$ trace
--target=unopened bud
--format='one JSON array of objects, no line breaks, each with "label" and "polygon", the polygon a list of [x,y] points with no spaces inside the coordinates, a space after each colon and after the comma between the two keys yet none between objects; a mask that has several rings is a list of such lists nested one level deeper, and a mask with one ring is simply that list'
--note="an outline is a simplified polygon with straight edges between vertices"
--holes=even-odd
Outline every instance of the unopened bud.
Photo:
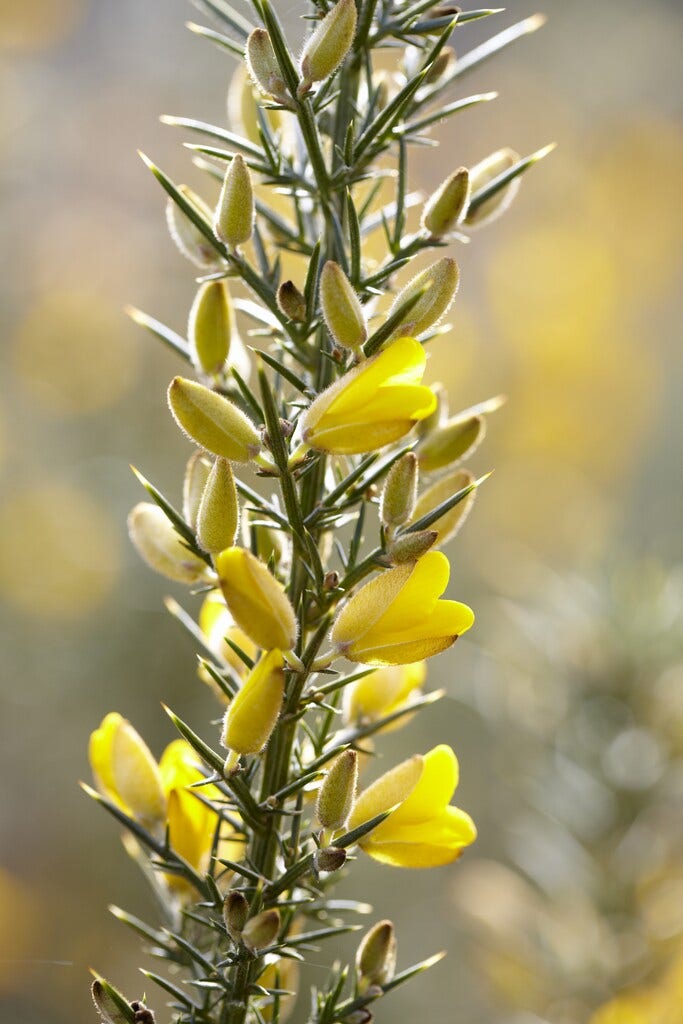
[{"label": "unopened bud", "polygon": [[471,454],[485,435],[486,427],[484,416],[474,415],[463,419],[456,417],[449,420],[421,442],[417,450],[420,468],[427,472],[432,472],[446,467],[458,461],[467,454]]},{"label": "unopened bud", "polygon": [[350,282],[339,265],[331,260],[324,264],[320,279],[320,302],[325,322],[332,337],[337,344],[358,354],[368,337],[365,316],[359,299]]},{"label": "unopened bud", "polygon": [[227,285],[223,280],[208,281],[200,286],[190,311],[188,327],[188,338],[192,360],[195,367],[207,374],[216,374],[221,370],[227,358],[234,327],[234,319],[231,301]]},{"label": "unopened bud", "polygon": [[225,716],[221,740],[222,744],[232,752],[233,756],[228,758],[226,768],[230,770],[241,755],[250,755],[258,753],[265,747],[273,731],[281,709],[284,692],[283,658],[280,650],[275,649],[262,656],[249,674],[229,706]]},{"label": "unopened bud", "polygon": [[372,985],[380,986],[389,982],[394,976],[396,964],[397,946],[393,923],[387,919],[374,925],[362,939],[356,954],[356,968],[358,977],[359,991],[364,992]]},{"label": "unopened bud", "polygon": [[392,543],[389,547],[388,552],[391,564],[395,566],[409,562],[415,561],[424,555],[434,544],[439,536],[436,530],[425,530],[404,534]]},{"label": "unopened bud", "polygon": [[[449,498],[474,483],[474,476],[465,469],[457,469],[440,478],[418,498],[413,515],[415,521],[430,513]],[[475,500],[477,490],[473,490],[431,525],[438,535],[435,543],[441,546],[454,537],[464,523]]]},{"label": "unopened bud", "polygon": [[458,169],[445,180],[428,200],[425,205],[422,216],[422,227],[433,236],[440,237],[454,230],[466,211],[469,203],[470,195],[469,171],[464,167]]},{"label": "unopened bud", "polygon": [[192,584],[198,582],[203,576],[207,568],[206,563],[187,548],[161,508],[154,504],[142,502],[133,508],[129,514],[127,524],[130,538],[138,553],[150,568],[172,580],[183,583]]},{"label": "unopened bud", "polygon": [[278,306],[283,314],[295,322],[305,322],[307,314],[306,302],[303,295],[290,279],[284,282],[279,286],[276,297]]},{"label": "unopened bud", "polygon": [[276,938],[280,929],[280,915],[277,909],[271,908],[260,913],[248,920],[242,932],[241,938],[244,944],[250,952],[255,953],[271,945]]},{"label": "unopened bud", "polygon": [[316,811],[318,819],[325,830],[335,831],[343,827],[349,817],[355,796],[358,777],[358,759],[356,751],[347,749],[336,757],[326,775],[319,789]]},{"label": "unopened bud", "polygon": [[282,585],[269,571],[266,565],[247,550],[237,547],[232,547],[222,552],[216,559],[216,565],[223,594],[228,608],[235,622],[258,647],[271,652],[275,649],[290,651],[296,642],[297,628],[296,615]]},{"label": "unopened bud", "polygon": [[345,864],[347,857],[346,849],[331,846],[318,850],[315,855],[315,864],[317,871],[321,872],[332,873],[340,869]]},{"label": "unopened bud", "polygon": [[[468,227],[479,226],[494,220],[506,211],[519,191],[521,180],[518,176],[489,198],[468,211],[462,222]],[[472,167],[469,172],[472,197],[497,177],[519,162],[520,155],[510,148],[503,148],[493,153]]]},{"label": "unopened bud", "polygon": [[135,1012],[130,1004],[111,986],[103,979],[97,979],[92,983],[91,990],[92,998],[103,1024],[129,1024]]},{"label": "unopened bud", "polygon": [[390,315],[414,295],[424,290],[424,292],[394,331],[393,337],[404,335],[418,336],[438,323],[453,303],[459,285],[459,271],[455,259],[444,257],[425,269],[409,282],[397,295],[390,311]]},{"label": "unopened bud", "polygon": [[262,28],[257,28],[252,31],[247,40],[245,51],[245,57],[248,71],[253,81],[264,95],[282,102],[287,100],[287,91],[268,31]]},{"label": "unopened bud", "polygon": [[425,77],[425,84],[431,84],[437,81],[452,67],[455,62],[456,56],[454,49],[448,46],[443,48],[431,65]]},{"label": "unopened bud", "polygon": [[[166,219],[169,232],[179,251],[189,260],[202,269],[213,267],[220,263],[221,258],[213,245],[186,214],[178,206],[170,197],[166,205]],[[212,217],[211,210],[196,193],[186,185],[180,185],[177,189],[209,224]]]},{"label": "unopened bud", "polygon": [[385,527],[392,528],[402,525],[410,519],[417,496],[418,474],[418,463],[417,456],[412,452],[408,452],[394,463],[387,476],[382,493],[380,504],[380,519]]},{"label": "unopened bud", "polygon": [[249,241],[253,233],[255,209],[251,174],[244,159],[240,154],[236,154],[228,166],[213,220],[213,228],[217,238],[224,242],[231,250]]},{"label": "unopened bud", "polygon": [[196,450],[187,462],[183,484],[183,516],[186,522],[194,529],[196,525],[197,515],[206,484],[212,468],[212,464],[204,452],[200,450]]},{"label": "unopened bud", "polygon": [[236,944],[240,940],[249,915],[249,903],[243,893],[237,890],[231,890],[225,897],[223,905],[223,918],[226,929],[230,937]]},{"label": "unopened bud", "polygon": [[309,90],[312,83],[322,81],[330,76],[344,60],[352,44],[356,32],[357,14],[355,0],[341,0],[331,9],[307,41],[302,52],[300,65],[303,81],[299,87],[299,96],[303,95]]},{"label": "unopened bud", "polygon": [[214,391],[194,381],[179,377],[175,377],[168,389],[168,402],[174,418],[181,429],[191,440],[216,456],[239,462],[248,462],[259,453],[261,447],[259,433],[248,418],[228,400]]},{"label": "unopened bud", "polygon": [[215,555],[234,544],[239,522],[239,507],[236,488],[230,463],[225,459],[217,458],[208,478],[197,515],[197,541],[202,549]]},{"label": "unopened bud", "polygon": [[339,573],[335,570],[331,570],[325,574],[323,582],[323,589],[328,592],[335,589],[339,583]]},{"label": "unopened bud", "polygon": [[449,404],[447,391],[444,385],[440,383],[436,383],[430,387],[436,398],[436,405],[434,411],[426,418],[418,423],[416,427],[417,434],[420,438],[424,437],[433,432],[448,415]]}]

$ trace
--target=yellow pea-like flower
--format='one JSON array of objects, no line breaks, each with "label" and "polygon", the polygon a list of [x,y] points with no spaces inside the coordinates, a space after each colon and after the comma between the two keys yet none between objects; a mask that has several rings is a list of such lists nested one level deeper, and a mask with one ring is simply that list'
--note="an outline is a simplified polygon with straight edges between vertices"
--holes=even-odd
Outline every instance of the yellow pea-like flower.
[{"label": "yellow pea-like flower", "polygon": [[363,586],[343,607],[332,628],[331,639],[338,652],[350,660],[372,665],[404,665],[430,657],[446,649],[473,624],[474,616],[470,608],[458,602],[438,599],[447,587],[450,572],[448,560],[442,553],[430,551],[416,562],[401,565],[380,575]]},{"label": "yellow pea-like flower", "polygon": [[377,355],[354,368],[316,398],[303,417],[302,439],[313,448],[338,454],[357,454],[375,450],[400,439],[419,421],[430,415],[437,402],[432,390],[420,384],[425,370],[426,358],[423,346],[413,338],[403,337],[392,343]]},{"label": "yellow pea-like flower", "polygon": [[[402,665],[392,665],[379,668],[345,688],[344,701],[344,719],[348,723],[375,722],[399,710],[408,703],[411,697],[422,689],[427,674],[425,661],[421,661],[410,664]],[[407,723],[410,716],[406,716],[385,726],[381,731],[391,731]]]},{"label": "yellow pea-like flower", "polygon": [[206,563],[186,547],[161,508],[151,503],[141,502],[132,509],[128,517],[128,530],[131,541],[142,559],[154,570],[174,581],[191,584],[199,581],[204,575],[207,569]]},{"label": "yellow pea-like flower", "polygon": [[[178,739],[170,743],[163,752],[159,764],[163,787],[168,799],[167,825],[170,845],[174,851],[196,869],[201,871],[206,869],[218,822],[218,815],[198,798],[189,786],[205,777],[198,767],[198,757],[186,740]],[[208,799],[221,797],[215,786],[208,785],[200,790],[201,794]],[[183,880],[177,876],[168,874],[167,879],[172,888]]]},{"label": "yellow pea-like flower", "polygon": [[[412,518],[416,521],[433,511],[436,507],[453,495],[474,483],[474,477],[468,470],[458,469],[447,474],[425,490],[417,499]],[[440,547],[453,537],[463,525],[475,500],[477,491],[473,490],[462,500],[437,520],[431,528],[438,533],[434,545]]]},{"label": "yellow pea-like flower", "polygon": [[246,462],[258,455],[261,445],[259,433],[249,419],[226,398],[214,391],[192,380],[176,377],[168,388],[168,402],[174,418],[181,429],[191,440],[216,456],[239,462]]},{"label": "yellow pea-like flower", "polygon": [[216,557],[216,566],[222,591],[228,608],[235,622],[257,646],[266,650],[278,649],[289,652],[296,642],[297,629],[295,612],[281,585],[262,562],[246,549],[233,547],[227,549]]},{"label": "yellow pea-like flower", "polygon": [[125,812],[151,829],[158,829],[165,821],[167,804],[159,769],[149,749],[132,725],[118,713],[112,712],[104,718],[99,728],[91,734],[89,746],[89,760],[98,789]]},{"label": "yellow pea-like flower", "polygon": [[233,765],[241,755],[250,755],[260,753],[266,745],[278,719],[284,695],[284,670],[281,650],[274,649],[262,656],[229,706],[225,716],[222,734],[222,744],[232,752],[228,762]]},{"label": "yellow pea-like flower", "polygon": [[201,607],[198,619],[199,626],[206,639],[207,646],[222,660],[228,664],[239,676],[244,676],[248,671],[244,662],[226,641],[226,637],[230,639],[252,660],[256,659],[257,647],[253,642],[234,622],[220,593],[214,590],[207,595]]},{"label": "yellow pea-like flower", "polygon": [[460,779],[458,761],[452,749],[446,745],[439,745],[424,755],[415,755],[384,774],[364,791],[357,800],[349,821],[349,829],[354,828],[399,804],[386,820],[362,839],[360,845],[365,852],[379,862],[399,867],[424,868],[444,865],[458,858],[464,849],[476,839],[476,827],[468,814],[449,803]]}]

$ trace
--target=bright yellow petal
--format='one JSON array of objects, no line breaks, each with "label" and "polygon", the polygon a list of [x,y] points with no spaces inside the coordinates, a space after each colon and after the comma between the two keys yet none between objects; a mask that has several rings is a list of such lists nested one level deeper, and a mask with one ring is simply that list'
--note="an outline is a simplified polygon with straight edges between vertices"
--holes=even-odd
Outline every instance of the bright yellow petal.
[{"label": "bright yellow petal", "polygon": [[381,828],[385,828],[390,822],[392,829],[399,825],[414,824],[427,821],[443,811],[450,802],[459,780],[459,765],[455,754],[450,746],[443,744],[437,746],[424,755],[424,769],[417,784],[401,806]]},{"label": "bright yellow petal", "polygon": [[89,744],[89,761],[98,789],[121,806],[120,796],[115,789],[115,783],[112,766],[112,757],[111,753],[113,737],[116,731],[124,720],[120,714],[111,711],[103,720],[99,728],[91,734]]},{"label": "bright yellow petal", "polygon": [[405,625],[403,629],[398,629],[393,632],[385,632],[376,625],[356,642],[351,644],[345,652],[348,657],[370,664],[404,664],[410,661],[425,659],[448,648],[463,633],[470,628],[474,621],[474,614],[469,607],[458,602],[442,600],[436,603],[426,618]]},{"label": "bright yellow petal", "polygon": [[[450,568],[447,557],[440,552],[430,551],[415,563],[410,565],[411,570],[402,589],[380,617],[374,621],[371,632],[373,636],[409,629],[413,623],[420,622],[430,616],[437,600],[446,589],[450,573]],[[392,572],[399,572],[395,568]]]},{"label": "bright yellow petal", "polygon": [[259,660],[230,705],[226,714],[222,742],[228,748],[240,754],[255,754],[262,750],[270,737],[279,715],[284,693],[284,677],[282,652],[276,649],[269,652]]},{"label": "bright yellow petal", "polygon": [[426,354],[423,346],[413,338],[400,338],[374,357],[353,370],[342,379],[347,383],[336,395],[325,411],[327,416],[338,417],[351,414],[373,400],[378,389],[397,385],[412,385],[420,382],[424,373],[426,362]]},{"label": "bright yellow petal", "polygon": [[386,715],[399,708],[405,703],[412,693],[423,686],[426,676],[426,664],[422,661],[412,664],[380,668],[346,688],[345,713],[347,721],[353,722],[363,719],[375,720]]},{"label": "bright yellow petal", "polygon": [[360,661],[368,665],[387,666],[399,666],[418,660],[428,659],[448,649],[458,638],[454,635],[432,638],[419,638],[403,642],[396,641],[391,643],[373,647],[357,646],[353,645],[345,652],[348,659]]},{"label": "bright yellow petal", "polygon": [[449,863],[458,858],[464,848],[475,841],[477,834],[475,824],[467,813],[456,807],[445,807],[431,820],[417,824],[395,825],[388,831],[384,831],[386,826],[393,821],[395,815],[391,816],[385,824],[371,834],[367,842],[361,843],[364,851],[376,860],[396,866],[420,868],[434,867]]},{"label": "bright yellow petal", "polygon": [[362,454],[385,446],[401,439],[414,426],[414,421],[405,418],[384,421],[370,426],[364,421],[354,424],[344,423],[317,431],[308,438],[308,443],[319,449],[341,455]]},{"label": "bright yellow petal", "polygon": [[350,830],[405,800],[417,784],[423,771],[424,760],[421,755],[414,755],[384,774],[360,794],[353,808],[348,825]]},{"label": "bright yellow petal", "polygon": [[225,550],[216,558],[216,566],[226,603],[237,625],[260,647],[266,650],[277,648],[284,651],[292,649],[296,639],[296,619],[294,611],[281,585],[263,563],[250,552],[242,548],[234,547]]},{"label": "bright yellow petal", "polygon": [[407,564],[381,574],[359,589],[345,604],[335,620],[329,637],[333,643],[343,648],[362,637],[375,622],[384,614],[386,610],[397,597],[411,575],[414,566]]}]

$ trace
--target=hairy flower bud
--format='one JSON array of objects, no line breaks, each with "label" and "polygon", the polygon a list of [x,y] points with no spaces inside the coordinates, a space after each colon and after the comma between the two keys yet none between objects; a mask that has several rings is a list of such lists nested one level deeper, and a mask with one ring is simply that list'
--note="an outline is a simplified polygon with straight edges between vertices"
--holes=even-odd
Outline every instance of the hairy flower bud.
[{"label": "hairy flower bud", "polygon": [[390,315],[414,295],[423,290],[425,291],[394,331],[394,338],[404,333],[418,336],[437,324],[451,307],[458,289],[459,279],[459,271],[455,259],[444,257],[425,269],[410,281],[397,295],[390,310]]},{"label": "hairy flower bud", "polygon": [[299,95],[303,95],[309,90],[312,83],[322,81],[330,76],[345,58],[353,42],[356,30],[357,16],[355,0],[341,0],[331,9],[306,42],[302,54],[300,64],[303,81],[299,87]]},{"label": "hairy flower bud", "polygon": [[368,931],[361,941],[356,954],[356,967],[359,989],[361,993],[366,991],[371,985],[384,985],[392,979],[395,971],[397,952],[397,945],[393,923],[387,919],[377,923]]},{"label": "hairy flower bud", "polygon": [[260,658],[229,706],[224,719],[221,742],[231,753],[226,764],[228,770],[234,767],[240,755],[250,755],[259,753],[265,748],[279,716],[284,693],[284,675],[282,653],[278,650],[271,650]]},{"label": "hairy flower bud", "polygon": [[[221,261],[221,257],[212,244],[193,222],[169,196],[166,206],[166,219],[169,232],[179,251],[199,268],[205,269],[217,266]],[[179,185],[178,190],[206,221],[210,224],[212,215],[210,209],[198,195],[186,185]]]},{"label": "hairy flower bud", "polygon": [[205,561],[188,549],[161,508],[153,503],[141,502],[132,509],[128,517],[128,530],[131,541],[138,553],[148,566],[168,578],[177,582],[190,584],[198,582],[206,572],[207,566]]},{"label": "hairy flower bud", "polygon": [[260,647],[265,650],[279,649],[287,651],[292,649],[296,640],[297,625],[294,610],[282,586],[269,571],[265,565],[250,552],[234,546],[222,552],[216,559],[216,565],[224,598],[236,624]]},{"label": "hairy flower bud", "polygon": [[205,452],[197,449],[189,458],[186,467],[183,483],[183,516],[186,522],[194,529],[196,525],[196,520],[203,493],[212,468],[212,464]]},{"label": "hairy flower bud", "polygon": [[253,188],[250,171],[244,159],[240,154],[235,154],[227,169],[213,220],[213,229],[217,237],[232,250],[249,241],[253,233],[255,210]]},{"label": "hairy flower bud", "polygon": [[225,897],[223,904],[223,918],[228,935],[236,942],[240,940],[249,915],[249,902],[240,890],[231,890]]},{"label": "hairy flower bud", "polygon": [[215,554],[233,545],[236,537],[239,523],[239,507],[237,493],[230,463],[226,459],[218,458],[215,462],[207,481],[202,497],[197,516],[197,541],[205,551]]},{"label": "hairy flower bud", "polygon": [[392,565],[396,566],[415,561],[421,557],[432,548],[438,537],[438,533],[434,530],[423,530],[403,534],[389,545],[388,553]]},{"label": "hairy flower bud", "polygon": [[257,28],[252,31],[247,40],[245,50],[245,57],[248,71],[254,83],[264,95],[280,102],[287,102],[287,91],[269,34],[264,28]]},{"label": "hairy flower bud", "polygon": [[[509,169],[520,160],[520,155],[511,148],[503,148],[494,152],[472,167],[469,172],[472,197],[498,176]],[[469,210],[462,222],[468,227],[479,226],[494,220],[507,210],[519,191],[521,179],[516,178],[475,208]]]},{"label": "hairy flower bud", "polygon": [[358,756],[355,750],[347,749],[337,756],[327,772],[319,790],[316,809],[318,819],[325,830],[336,831],[344,826],[351,811],[355,795],[358,777]]},{"label": "hairy flower bud", "polygon": [[485,436],[486,426],[484,416],[475,415],[464,418],[454,417],[427,436],[419,445],[417,452],[420,468],[426,472],[432,472],[451,465],[472,452]]},{"label": "hairy flower bud", "polygon": [[228,400],[214,391],[194,381],[176,376],[169,387],[168,394],[169,407],[178,425],[191,440],[216,456],[239,462],[247,462],[259,453],[261,446],[259,434],[249,419]]},{"label": "hairy flower bud", "polygon": [[277,293],[277,303],[279,308],[283,314],[293,321],[298,323],[305,322],[307,314],[306,302],[303,295],[290,279],[282,283],[279,287]]},{"label": "hairy flower bud", "polygon": [[242,941],[250,952],[255,953],[271,945],[276,938],[280,929],[280,915],[277,909],[271,908],[256,915],[248,920],[242,932]]},{"label": "hairy flower bud", "polygon": [[418,474],[418,461],[416,455],[412,452],[408,452],[393,464],[387,475],[380,502],[380,520],[386,528],[394,528],[402,525],[410,519],[417,496]]},{"label": "hairy flower bud", "polygon": [[368,336],[365,317],[360,301],[345,273],[337,263],[329,261],[324,264],[320,279],[320,303],[327,328],[337,345],[359,354]]},{"label": "hairy flower bud", "polygon": [[465,213],[469,204],[470,194],[469,172],[466,168],[461,167],[450,175],[439,187],[426,202],[423,210],[421,222],[423,229],[436,237],[440,237],[449,233],[454,230]]},{"label": "hairy flower bud", "polygon": [[206,374],[217,374],[222,368],[227,358],[234,327],[234,318],[231,301],[226,282],[222,280],[206,282],[200,286],[190,311],[188,327],[188,338],[192,360],[195,367]]},{"label": "hairy flower bud", "polygon": [[96,978],[93,982],[91,988],[92,999],[103,1024],[129,1024],[134,1012],[133,1007],[111,986],[103,979]]}]

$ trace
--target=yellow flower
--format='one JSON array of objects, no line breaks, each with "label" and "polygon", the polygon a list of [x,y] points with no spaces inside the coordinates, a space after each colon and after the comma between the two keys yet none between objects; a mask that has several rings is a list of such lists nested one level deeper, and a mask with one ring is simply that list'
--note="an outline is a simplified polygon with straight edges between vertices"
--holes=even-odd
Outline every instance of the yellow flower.
[{"label": "yellow flower", "polygon": [[275,649],[262,656],[227,709],[223,727],[222,744],[231,751],[228,764],[233,765],[240,756],[259,753],[266,745],[278,719],[284,694],[284,679],[282,651]]},{"label": "yellow flower", "polygon": [[118,713],[111,712],[104,718],[99,728],[91,734],[89,746],[89,758],[97,789],[129,815],[151,829],[157,828],[164,823],[166,812],[166,799],[158,766],[149,749],[132,725]]},{"label": "yellow flower", "polygon": [[381,824],[361,840],[360,846],[370,856],[379,862],[399,867],[418,868],[441,866],[457,859],[464,848],[476,840],[476,827],[467,813],[449,803],[458,783],[459,773],[458,761],[452,749],[446,745],[439,745],[424,755],[415,755],[384,774],[360,795],[353,809],[348,827],[352,829],[398,804],[397,809]]},{"label": "yellow flower", "polygon": [[403,337],[392,343],[377,355],[355,367],[317,397],[304,415],[302,437],[304,442],[314,448],[338,454],[357,454],[371,451],[401,439],[418,421],[430,415],[436,404],[435,394],[421,383],[427,360],[423,346],[413,338]]},{"label": "yellow flower", "polygon": [[[424,661],[398,666],[391,665],[379,668],[345,688],[344,701],[344,716],[347,723],[374,722],[399,710],[408,703],[412,695],[422,689],[426,676],[426,666]],[[390,731],[406,724],[410,716],[406,716],[384,727],[381,731]]]},{"label": "yellow flower", "polygon": [[[235,642],[246,655],[253,660],[256,656],[257,648],[253,642],[234,622],[219,591],[213,591],[207,595],[201,607],[198,620],[199,627],[206,638],[206,645],[215,655],[230,666],[242,678],[248,670],[244,662],[226,641],[226,637]],[[202,673],[202,679],[206,678]]]},{"label": "yellow flower", "polygon": [[[214,785],[206,785],[195,791],[188,787],[202,780],[204,775],[198,766],[198,756],[185,740],[177,739],[166,747],[158,764],[167,803],[167,821],[169,840],[172,849],[189,864],[200,872],[206,870],[218,822],[218,815],[198,798],[198,794],[207,799],[220,800],[222,796]],[[181,876],[168,874],[166,878],[171,888],[185,888],[186,884]]]},{"label": "yellow flower", "polygon": [[281,585],[262,562],[250,552],[241,548],[233,547],[227,549],[217,556],[215,563],[226,604],[236,623],[256,645],[266,650],[279,649],[287,652],[295,645],[297,628],[294,610]]},{"label": "yellow flower", "polygon": [[416,562],[399,566],[382,574],[365,585],[351,597],[339,614],[332,628],[331,639],[337,650],[351,660],[371,665],[404,665],[435,655],[452,645],[459,635],[471,627],[475,617],[470,608],[458,602],[438,599],[446,588],[450,572],[447,558],[441,552],[429,552]]}]

